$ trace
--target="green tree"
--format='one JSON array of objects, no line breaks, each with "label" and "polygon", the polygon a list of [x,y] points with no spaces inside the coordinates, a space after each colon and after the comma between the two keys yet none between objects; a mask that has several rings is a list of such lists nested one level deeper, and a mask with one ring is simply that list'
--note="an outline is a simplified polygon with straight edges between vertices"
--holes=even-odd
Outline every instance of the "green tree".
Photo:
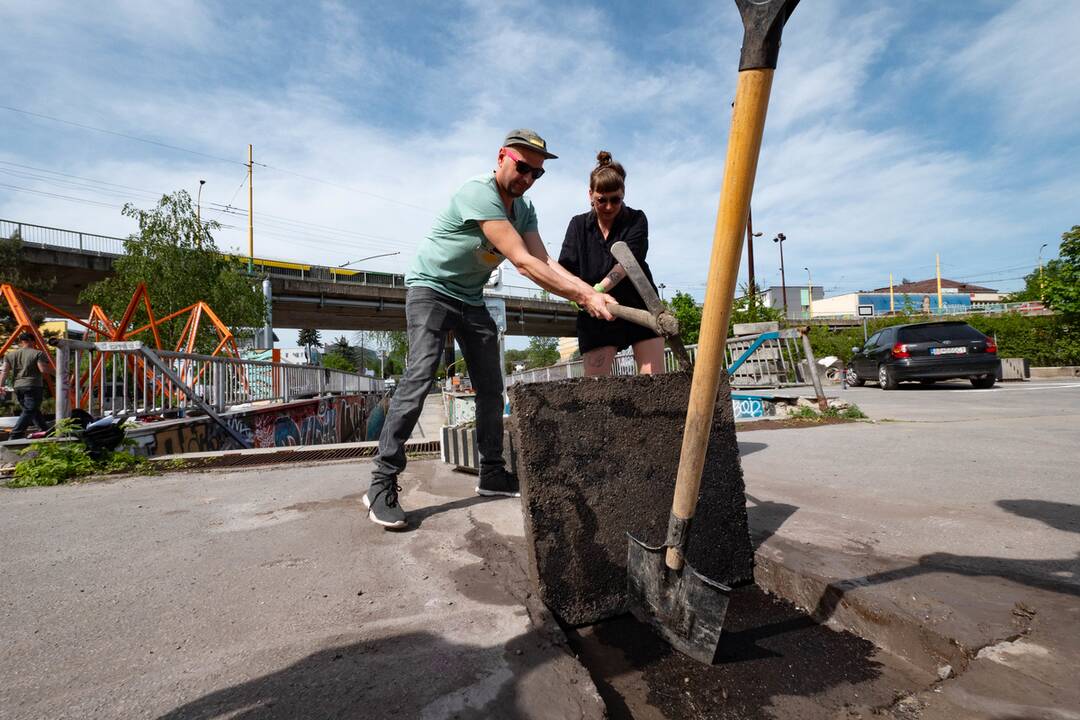
[{"label": "green tree", "polygon": [[386,365],[384,369],[387,375],[395,373],[390,367],[399,368],[403,366],[408,353],[408,337],[406,331],[371,331],[367,333],[373,347],[378,349],[380,354],[386,353]]},{"label": "green tree", "polygon": [[529,345],[526,351],[527,365],[531,368],[546,367],[554,364],[559,360],[558,345],[558,339],[553,337],[530,337]]},{"label": "green tree", "polygon": [[685,345],[695,344],[698,340],[702,315],[702,309],[689,294],[677,290],[672,299],[666,303],[678,321],[681,339]]},{"label": "green tree", "polygon": [[729,326],[728,335],[732,335],[732,326],[736,323],[752,323],[778,321],[783,317],[782,309],[767,307],[763,302],[765,292],[760,286],[756,286],[756,292],[750,293],[748,285],[742,285],[743,296],[734,300]]},{"label": "green tree", "polygon": [[1052,273],[1046,273],[1044,267],[1044,276],[1042,281],[1043,297],[1048,306],[1063,317],[1070,324],[1080,323],[1080,225],[1074,225],[1070,230],[1062,234],[1062,240],[1059,250],[1059,259],[1046,264],[1053,265]]},{"label": "green tree", "polygon": [[504,353],[505,368],[504,368],[506,375],[513,374],[515,365],[519,363],[528,363],[528,351],[523,349],[507,349]]},{"label": "green tree", "polygon": [[349,372],[355,372],[356,368],[355,363],[349,358],[344,356],[337,352],[329,352],[324,354],[321,360],[322,366],[327,368]]},{"label": "green tree", "polygon": [[[125,254],[115,260],[113,275],[86,288],[80,295],[80,302],[100,305],[111,318],[118,321],[140,283],[146,283],[155,314],[160,317],[202,301],[206,302],[220,319],[237,336],[246,337],[263,324],[266,313],[265,302],[257,279],[246,272],[246,267],[240,259],[223,255],[214,242],[212,232],[221,226],[212,220],[199,225],[190,197],[184,190],[162,197],[155,209],[142,210],[129,203],[124,206],[123,214],[136,220],[139,230],[124,241]],[[184,320],[180,319],[161,327],[162,341],[167,348],[175,346],[184,329]],[[204,330],[197,344],[198,351],[209,352],[218,344],[207,323],[203,323]],[[144,309],[140,308],[133,323],[142,325],[146,320]]]},{"label": "green tree", "polygon": [[311,348],[316,347],[321,345],[321,341],[320,332],[316,329],[305,328],[300,330],[298,341],[301,346],[306,348],[308,352],[308,358],[311,359]]},{"label": "green tree", "polygon": [[355,371],[358,366],[359,354],[358,349],[350,344],[347,338],[340,336],[326,347],[326,351],[328,355],[335,355],[342,358],[350,363],[350,370]]}]

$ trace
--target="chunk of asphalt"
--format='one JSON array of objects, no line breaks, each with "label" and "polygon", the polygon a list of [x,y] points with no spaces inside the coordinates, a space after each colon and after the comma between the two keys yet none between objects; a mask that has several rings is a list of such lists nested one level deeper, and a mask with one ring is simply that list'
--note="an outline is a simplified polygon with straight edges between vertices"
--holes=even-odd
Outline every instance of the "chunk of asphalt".
[{"label": "chunk of asphalt", "polygon": [[[691,382],[689,373],[581,379],[513,385],[509,390],[527,542],[532,576],[543,601],[565,624],[586,625],[626,611],[627,532],[653,546],[663,544],[671,508]],[[753,580],[753,552],[749,537],[744,487],[727,376],[722,378],[702,479],[701,497],[690,530],[687,558],[695,570],[709,578],[732,586]]]}]

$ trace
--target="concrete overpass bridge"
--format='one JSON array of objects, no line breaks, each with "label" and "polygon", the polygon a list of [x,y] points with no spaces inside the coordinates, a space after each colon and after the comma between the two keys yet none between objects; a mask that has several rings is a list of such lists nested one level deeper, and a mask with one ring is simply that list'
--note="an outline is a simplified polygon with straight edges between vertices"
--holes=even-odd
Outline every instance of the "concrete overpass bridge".
[{"label": "concrete overpass bridge", "polygon": [[[276,327],[354,330],[405,330],[405,287],[402,275],[255,258],[255,278],[271,278],[273,323]],[[87,316],[89,308],[78,304],[78,295],[88,285],[111,274],[114,260],[123,253],[123,239],[4,220],[0,220],[0,237],[9,237],[17,230],[24,241],[20,270],[32,278],[56,278],[56,284],[44,299],[59,308],[76,316]],[[507,335],[544,336],[574,336],[576,312],[566,302],[540,298],[539,291],[526,288],[507,288],[502,292],[490,294],[506,301]],[[153,300],[153,283],[147,283]]]}]

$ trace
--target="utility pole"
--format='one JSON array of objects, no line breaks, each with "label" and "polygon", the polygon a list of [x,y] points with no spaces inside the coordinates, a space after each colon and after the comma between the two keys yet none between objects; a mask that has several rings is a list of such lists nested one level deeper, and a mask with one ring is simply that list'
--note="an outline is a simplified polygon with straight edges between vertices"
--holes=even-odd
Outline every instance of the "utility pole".
[{"label": "utility pole", "polygon": [[248,228],[249,252],[249,272],[253,272],[254,256],[253,222],[253,148],[249,143],[248,150],[248,169],[249,205]]},{"label": "utility pole", "polygon": [[943,309],[942,302],[941,274],[940,267],[940,255],[936,253],[936,267],[937,289],[937,299],[938,313],[941,314]]},{"label": "utility pole", "polygon": [[811,321],[813,317],[812,308],[812,295],[813,291],[811,271],[808,267],[804,267],[808,274],[808,316]]},{"label": "utility pole", "polygon": [[1039,298],[1040,302],[1044,301],[1044,295],[1045,291],[1044,286],[1042,254],[1043,250],[1047,247],[1048,243],[1043,243],[1039,250],[1038,258],[1039,276]]},{"label": "utility pole", "polygon": [[889,286],[890,308],[890,313],[895,313],[894,296],[894,290],[893,275],[894,274],[890,273],[889,278]]},{"label": "utility pole", "polygon": [[784,314],[784,319],[788,320],[788,308],[786,288],[786,283],[784,267],[783,252],[783,242],[787,239],[783,233],[778,233],[776,237],[772,241],[779,243],[780,253],[780,265],[782,284],[782,291]]},{"label": "utility pole", "polygon": [[748,292],[751,298],[751,304],[753,304],[753,297],[756,292],[756,286],[754,262],[753,247],[752,241],[754,237],[759,237],[763,235],[763,232],[754,233],[752,223],[752,211],[748,207],[747,228],[748,268],[748,281],[749,285]]},{"label": "utility pole", "polygon": [[202,238],[203,230],[201,222],[201,193],[203,186],[206,182],[204,179],[200,179],[197,194],[197,205],[196,209],[197,213],[197,223],[198,229],[196,239],[197,245],[200,249],[202,246]]}]

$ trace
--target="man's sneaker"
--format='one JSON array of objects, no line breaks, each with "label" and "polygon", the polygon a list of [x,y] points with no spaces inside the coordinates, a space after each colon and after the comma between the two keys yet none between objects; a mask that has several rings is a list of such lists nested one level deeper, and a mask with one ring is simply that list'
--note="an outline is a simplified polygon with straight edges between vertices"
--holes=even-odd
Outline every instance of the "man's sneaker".
[{"label": "man's sneaker", "polygon": [[495,496],[520,497],[518,477],[502,468],[499,469],[481,473],[478,485],[476,487],[476,494],[483,496]]},{"label": "man's sneaker", "polygon": [[387,483],[373,483],[363,497],[363,503],[368,509],[368,517],[371,521],[388,528],[400,528],[406,526],[405,513],[398,503],[398,494],[402,489],[394,480]]}]

